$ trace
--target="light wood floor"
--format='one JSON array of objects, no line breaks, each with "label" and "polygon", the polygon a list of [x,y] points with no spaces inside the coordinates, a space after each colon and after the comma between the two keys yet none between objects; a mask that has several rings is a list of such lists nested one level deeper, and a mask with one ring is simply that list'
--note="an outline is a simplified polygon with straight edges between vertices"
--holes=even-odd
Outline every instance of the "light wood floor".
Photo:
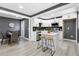
[{"label": "light wood floor", "polygon": [[11,45],[6,45],[0,46],[0,56],[47,56],[45,55],[50,56],[50,51],[49,50],[45,52],[43,52],[41,48],[39,49],[37,49],[37,45],[36,42],[31,42],[27,41],[23,40],[25,41],[20,41],[19,44]]},{"label": "light wood floor", "polygon": [[[1,46],[0,44],[0,56],[50,56],[51,55],[49,50],[48,50],[45,52],[43,52],[41,48],[39,49],[37,49],[37,43],[36,42],[32,42],[24,40],[22,42],[21,40],[18,44],[8,45],[3,45]],[[56,46],[56,51],[54,55],[55,56],[78,56],[79,54],[79,49],[77,44],[73,42],[69,41],[64,41],[58,40],[55,42]]]}]

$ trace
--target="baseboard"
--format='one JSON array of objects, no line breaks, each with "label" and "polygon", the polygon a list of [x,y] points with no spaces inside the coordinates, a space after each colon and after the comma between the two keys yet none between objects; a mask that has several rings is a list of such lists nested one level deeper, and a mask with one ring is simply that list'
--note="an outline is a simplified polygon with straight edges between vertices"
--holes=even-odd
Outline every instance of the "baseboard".
[{"label": "baseboard", "polygon": [[20,41],[21,39],[28,40],[30,39],[25,37],[24,37],[20,36]]},{"label": "baseboard", "polygon": [[62,39],[65,40],[77,43],[76,40],[66,39]]},{"label": "baseboard", "polygon": [[29,41],[35,41],[37,40],[29,39]]}]

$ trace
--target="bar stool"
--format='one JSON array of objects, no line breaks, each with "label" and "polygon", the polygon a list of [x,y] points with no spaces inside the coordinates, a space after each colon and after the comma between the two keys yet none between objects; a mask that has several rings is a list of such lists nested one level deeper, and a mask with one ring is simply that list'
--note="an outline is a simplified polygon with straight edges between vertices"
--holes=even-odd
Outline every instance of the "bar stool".
[{"label": "bar stool", "polygon": [[41,35],[39,34],[37,34],[37,49],[41,48],[40,47]]},{"label": "bar stool", "polygon": [[45,48],[44,45],[45,35],[42,34],[40,37],[41,37],[41,43],[42,51],[45,52],[44,49]]},{"label": "bar stool", "polygon": [[[51,51],[51,56],[53,56],[55,52],[55,46],[54,42],[53,37],[52,35],[46,35],[46,37],[44,38],[46,38],[48,42],[47,41],[48,47]],[[52,48],[53,48],[53,49],[52,50]]]}]

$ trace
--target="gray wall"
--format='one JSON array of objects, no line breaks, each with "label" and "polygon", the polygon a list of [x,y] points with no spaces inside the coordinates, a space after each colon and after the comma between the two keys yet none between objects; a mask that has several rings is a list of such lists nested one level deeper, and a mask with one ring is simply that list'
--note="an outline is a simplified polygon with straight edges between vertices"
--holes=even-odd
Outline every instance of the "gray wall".
[{"label": "gray wall", "polygon": [[[4,34],[7,30],[14,31],[19,31],[20,29],[20,21],[16,19],[8,18],[4,17],[0,17],[0,32],[4,32]],[[10,28],[9,25],[9,23],[14,23],[15,25],[15,27],[14,28]]]},{"label": "gray wall", "polygon": [[64,20],[64,38],[69,39],[76,40],[76,19],[72,19],[68,20]]}]

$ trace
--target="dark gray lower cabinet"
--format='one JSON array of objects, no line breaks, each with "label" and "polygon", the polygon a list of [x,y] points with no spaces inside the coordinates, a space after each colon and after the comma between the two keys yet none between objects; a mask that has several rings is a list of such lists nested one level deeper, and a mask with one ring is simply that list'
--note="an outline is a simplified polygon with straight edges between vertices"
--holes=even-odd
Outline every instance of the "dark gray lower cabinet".
[{"label": "dark gray lower cabinet", "polygon": [[64,38],[74,40],[76,40],[76,18],[74,19],[63,20],[64,31],[63,36],[64,34]]},{"label": "dark gray lower cabinet", "polygon": [[77,41],[79,44],[79,29],[77,29]]}]

